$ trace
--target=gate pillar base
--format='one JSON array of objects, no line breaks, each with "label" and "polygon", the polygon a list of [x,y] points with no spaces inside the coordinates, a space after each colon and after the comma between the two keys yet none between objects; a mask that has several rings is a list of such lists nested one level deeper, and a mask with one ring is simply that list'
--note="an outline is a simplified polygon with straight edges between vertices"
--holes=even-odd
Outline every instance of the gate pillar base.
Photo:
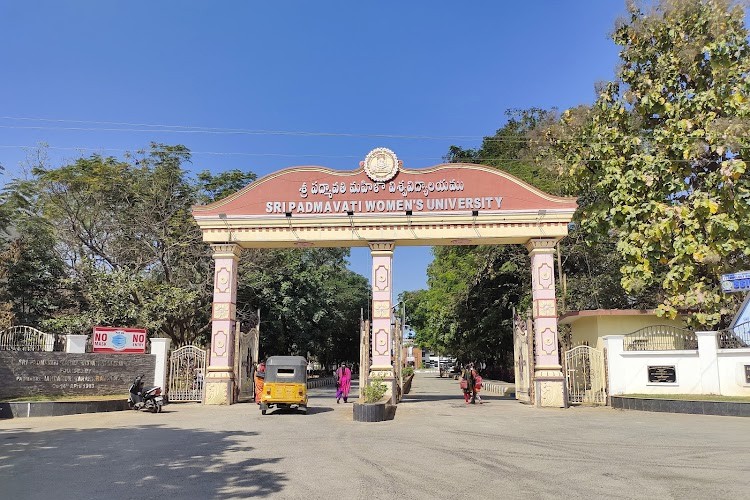
[{"label": "gate pillar base", "polygon": [[231,368],[215,368],[209,367],[207,377],[206,375],[205,397],[204,404],[209,405],[229,405],[234,403],[234,375]]},{"label": "gate pillar base", "polygon": [[[393,395],[397,393],[397,388],[393,366],[378,366],[372,365],[369,374],[367,381],[368,385],[374,378],[382,378],[383,382],[386,386],[386,392],[384,396],[386,398],[393,404],[397,403]],[[360,391],[362,391],[361,387]]]},{"label": "gate pillar base", "polygon": [[392,366],[376,366],[374,365],[370,367],[369,378],[370,379],[381,377],[386,381],[394,378],[394,370]]},{"label": "gate pillar base", "polygon": [[567,386],[563,375],[561,366],[552,366],[548,367],[536,366],[534,377],[535,397],[535,403],[537,407],[545,407],[568,408]]}]

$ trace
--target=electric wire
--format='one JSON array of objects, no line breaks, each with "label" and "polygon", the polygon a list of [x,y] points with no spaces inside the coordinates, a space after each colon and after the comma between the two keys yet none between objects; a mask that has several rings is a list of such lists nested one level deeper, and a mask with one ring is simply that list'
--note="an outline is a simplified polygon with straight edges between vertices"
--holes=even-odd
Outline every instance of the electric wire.
[{"label": "electric wire", "polygon": [[213,127],[201,126],[143,123],[47,118],[0,116],[0,120],[9,120],[35,122],[106,125],[106,127],[95,126],[89,127],[68,127],[35,125],[31,126],[9,125],[0,125],[4,129],[29,130],[120,132],[149,133],[175,133],[225,135],[267,135],[313,137],[370,138],[414,140],[480,140],[489,142],[514,143],[543,142],[525,137],[512,138],[508,137],[458,135],[400,134],[385,134],[353,132],[308,131],[252,129]]},{"label": "electric wire", "polygon": [[[485,142],[494,142],[514,144],[532,144],[546,141],[523,137],[505,137],[453,135],[441,136],[418,134],[409,135],[327,132],[230,128],[127,122],[5,116],[0,116],[0,120],[12,120],[16,121],[95,125],[89,127],[26,125],[0,125],[0,129],[93,132],[165,133],[228,135],[273,135],[307,137],[376,138],[389,139],[434,140],[481,140]],[[360,155],[284,153],[272,152],[210,151],[190,150],[190,155],[284,158],[315,158],[348,160],[360,158]],[[12,149],[31,150],[38,148],[63,151],[133,153],[133,150],[114,148],[79,146],[57,146],[0,145],[0,149]],[[471,156],[462,160],[469,162],[517,162],[524,161],[518,158],[508,158],[489,156]],[[409,157],[409,161],[437,161],[446,162],[448,156],[436,156]],[[658,162],[679,163],[692,163],[696,160],[660,158]],[[610,161],[606,159],[591,158],[584,161],[593,163]],[[557,141],[561,143],[572,143],[576,141]],[[604,142],[586,144],[592,146]]]},{"label": "electric wire", "polygon": [[[248,152],[197,151],[189,150],[189,155],[235,156],[260,157],[303,158],[351,159],[362,159],[362,155],[305,154],[299,153]],[[104,152],[133,153],[139,152],[127,149],[78,146],[61,147],[45,145],[41,146],[19,145],[0,145],[0,149],[11,149],[32,150],[36,148],[55,150]],[[410,160],[435,161],[444,161],[448,163],[473,163],[482,161],[522,162],[524,159],[514,158],[492,157],[476,157],[466,158],[464,162],[459,161],[455,162],[446,161],[445,156],[433,156],[413,157],[409,156]],[[693,163],[697,160],[686,159],[659,159],[660,162],[681,163]],[[584,162],[605,162],[611,160],[605,159],[588,159]]]},{"label": "electric wire", "polygon": [[[202,134],[217,135],[282,136],[348,138],[369,138],[411,140],[452,140],[473,141],[480,140],[484,143],[532,144],[546,144],[546,140],[527,137],[507,137],[485,136],[453,135],[401,134],[384,134],[349,132],[308,131],[231,128],[162,124],[86,120],[47,118],[0,116],[0,120],[8,120],[37,122],[106,125],[106,127],[95,126],[89,127],[67,127],[34,125],[30,126],[8,125],[0,125],[0,129],[19,130],[36,130],[74,132],[113,132],[146,133]],[[579,141],[555,139],[557,144],[575,144]],[[603,142],[588,142],[587,146],[603,145]]]}]

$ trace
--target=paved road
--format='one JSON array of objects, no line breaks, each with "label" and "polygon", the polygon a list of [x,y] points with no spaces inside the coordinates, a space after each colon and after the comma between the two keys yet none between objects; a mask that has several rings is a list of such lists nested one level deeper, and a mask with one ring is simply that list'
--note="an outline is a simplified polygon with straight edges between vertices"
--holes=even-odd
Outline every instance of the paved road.
[{"label": "paved road", "polygon": [[455,381],[420,373],[393,421],[378,423],[353,423],[351,404],[336,404],[331,388],[313,389],[309,416],[275,412],[262,417],[253,403],[221,407],[205,407],[195,404],[169,405],[162,414],[121,412],[0,421],[0,498],[21,499],[222,498],[388,499],[527,498],[748,498],[750,494],[750,418],[617,411],[607,408],[537,409],[487,394],[483,405],[465,406]]}]

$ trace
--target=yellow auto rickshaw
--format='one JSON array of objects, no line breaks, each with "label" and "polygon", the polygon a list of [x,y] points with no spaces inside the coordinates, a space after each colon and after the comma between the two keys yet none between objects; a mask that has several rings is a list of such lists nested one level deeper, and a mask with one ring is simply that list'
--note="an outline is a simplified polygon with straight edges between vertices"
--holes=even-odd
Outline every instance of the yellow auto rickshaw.
[{"label": "yellow auto rickshaw", "polygon": [[265,415],[268,409],[275,406],[279,408],[291,408],[296,406],[303,413],[307,414],[307,370],[308,362],[303,356],[271,356],[265,362],[265,378],[262,393],[260,399],[261,414]]}]

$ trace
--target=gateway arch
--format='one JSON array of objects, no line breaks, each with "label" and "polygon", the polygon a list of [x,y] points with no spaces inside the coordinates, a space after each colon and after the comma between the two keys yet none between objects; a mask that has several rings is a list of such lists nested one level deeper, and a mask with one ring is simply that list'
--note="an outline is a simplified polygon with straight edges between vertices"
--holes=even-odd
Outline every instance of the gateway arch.
[{"label": "gateway arch", "polygon": [[203,240],[211,244],[215,263],[210,365],[206,379],[205,404],[232,404],[234,384],[233,362],[238,262],[243,248],[369,247],[372,255],[372,363],[369,376],[393,377],[393,361],[391,355],[392,260],[395,246],[506,244],[523,244],[528,249],[531,261],[533,308],[532,314],[536,346],[534,382],[537,406],[566,407],[565,382],[559,359],[553,253],[556,243],[565,236],[577,206],[575,199],[552,196],[500,170],[483,165],[454,163],[419,169],[404,168],[393,152],[385,148],[377,148],[369,153],[356,170],[342,171],[316,166],[301,166],[278,171],[253,182],[241,190],[215,203],[194,207],[193,215],[202,232]]}]

